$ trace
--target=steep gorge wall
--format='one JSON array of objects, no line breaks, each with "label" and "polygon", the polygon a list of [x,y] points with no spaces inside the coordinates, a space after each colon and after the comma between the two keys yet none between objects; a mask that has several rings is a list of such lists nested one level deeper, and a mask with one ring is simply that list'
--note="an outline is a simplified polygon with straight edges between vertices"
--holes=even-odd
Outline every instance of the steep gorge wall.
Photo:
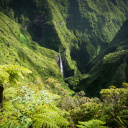
[{"label": "steep gorge wall", "polygon": [[[72,9],[69,13],[67,20],[67,23],[68,29],[73,31],[78,40],[79,50],[72,50],[72,56],[77,60],[78,60],[78,66],[80,70],[85,72],[89,69],[86,69],[86,65],[89,61],[94,59],[102,50],[104,50],[113,39],[120,28],[124,22],[128,17],[128,2],[116,0],[115,2],[111,0],[105,1],[107,0],[97,0],[93,1],[85,0],[78,0],[75,2],[72,0],[71,0],[70,7],[72,7]],[[73,56],[74,54],[75,53],[76,56]],[[77,6],[77,10],[76,8]],[[74,11],[73,9],[74,7]]]},{"label": "steep gorge wall", "polygon": [[[48,7],[50,11],[49,12],[52,18],[49,22],[53,29],[53,34],[46,42],[42,37],[42,46],[44,46],[50,48],[49,45],[54,44],[52,45],[58,49],[53,48],[63,54],[62,55],[62,57],[64,61],[67,68],[69,67],[67,74],[73,70],[74,70],[74,74],[78,74],[79,70],[83,73],[86,73],[88,70],[86,66],[89,62],[95,58],[100,52],[104,50],[113,39],[118,31],[122,25],[126,20],[128,17],[128,2],[124,0],[120,1],[118,0],[114,1],[110,0],[106,1],[107,0],[98,0],[94,1],[84,0],[68,0],[64,1],[60,0],[48,0],[47,3]],[[72,75],[72,74],[69,74],[69,76]]]},{"label": "steep gorge wall", "polygon": [[116,86],[117,87],[121,87],[121,86],[123,82],[128,82],[128,19],[121,27],[120,29],[113,40],[104,51],[100,52],[102,53],[98,55],[97,56],[94,60],[89,63],[88,68],[91,68],[90,75],[87,79],[85,79],[81,80],[79,84],[76,88],[80,90],[84,89],[88,97],[89,96],[99,96],[99,94],[100,90],[104,88],[108,88],[112,85]]}]

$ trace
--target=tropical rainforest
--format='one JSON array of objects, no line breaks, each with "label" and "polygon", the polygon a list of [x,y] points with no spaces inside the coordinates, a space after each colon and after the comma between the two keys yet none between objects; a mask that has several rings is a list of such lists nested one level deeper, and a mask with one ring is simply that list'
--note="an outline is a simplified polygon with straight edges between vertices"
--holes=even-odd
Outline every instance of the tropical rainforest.
[{"label": "tropical rainforest", "polygon": [[128,0],[0,0],[0,128],[128,128]]}]

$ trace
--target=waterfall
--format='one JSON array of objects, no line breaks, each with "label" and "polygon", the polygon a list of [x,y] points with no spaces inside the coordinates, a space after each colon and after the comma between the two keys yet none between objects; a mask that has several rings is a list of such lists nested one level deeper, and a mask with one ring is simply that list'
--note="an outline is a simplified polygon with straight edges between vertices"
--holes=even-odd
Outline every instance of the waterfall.
[{"label": "waterfall", "polygon": [[59,52],[59,67],[61,71],[63,76],[64,76],[63,70],[63,66],[61,56]]}]

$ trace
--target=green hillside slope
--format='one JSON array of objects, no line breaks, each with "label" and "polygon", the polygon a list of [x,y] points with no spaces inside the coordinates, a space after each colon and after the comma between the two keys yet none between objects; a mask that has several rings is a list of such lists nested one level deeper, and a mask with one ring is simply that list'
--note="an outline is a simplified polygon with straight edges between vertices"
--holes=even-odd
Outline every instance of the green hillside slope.
[{"label": "green hillside slope", "polygon": [[1,59],[0,64],[9,64],[13,63],[15,65],[20,65],[25,67],[31,70],[33,73],[32,79],[34,80],[37,76],[43,77],[44,76],[50,77],[52,76],[56,78],[62,78],[62,76],[59,68],[56,62],[56,57],[58,54],[58,53],[52,50],[47,49],[39,46],[36,42],[32,41],[32,40],[28,33],[23,29],[19,25],[9,18],[2,13],[0,13],[0,61]]}]

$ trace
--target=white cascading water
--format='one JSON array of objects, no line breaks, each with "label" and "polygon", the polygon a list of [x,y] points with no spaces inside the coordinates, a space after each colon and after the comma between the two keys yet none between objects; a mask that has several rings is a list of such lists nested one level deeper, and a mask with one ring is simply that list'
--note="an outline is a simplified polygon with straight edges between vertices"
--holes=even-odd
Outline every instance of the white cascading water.
[{"label": "white cascading water", "polygon": [[59,59],[60,65],[59,66],[63,76],[64,76],[63,70],[63,66],[61,56],[59,52]]}]

